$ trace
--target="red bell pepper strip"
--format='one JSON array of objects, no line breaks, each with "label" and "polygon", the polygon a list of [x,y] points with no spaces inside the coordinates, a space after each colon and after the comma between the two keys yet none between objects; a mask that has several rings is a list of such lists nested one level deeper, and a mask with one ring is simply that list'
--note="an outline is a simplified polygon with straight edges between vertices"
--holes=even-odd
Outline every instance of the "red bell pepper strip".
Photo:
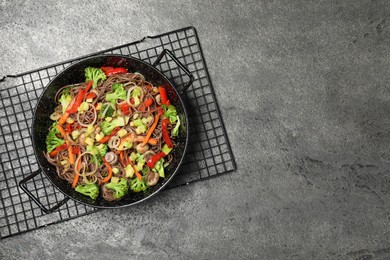
[{"label": "red bell pepper strip", "polygon": [[84,97],[91,87],[93,83],[92,79],[91,81],[89,81],[85,89],[80,89],[74,101],[70,103],[66,111],[67,113],[72,114],[77,112],[77,110],[83,101]]},{"label": "red bell pepper strip", "polygon": [[78,154],[80,151],[80,146],[76,145],[77,146],[73,146],[73,152],[74,154]]},{"label": "red bell pepper strip", "polygon": [[120,127],[118,127],[113,130],[112,131],[108,136],[106,136],[100,140],[100,143],[104,144],[105,143],[120,130]]},{"label": "red bell pepper strip", "polygon": [[148,159],[147,164],[148,167],[150,168],[154,168],[154,167],[156,163],[157,162],[162,158],[166,156],[167,155],[163,152],[160,152]]},{"label": "red bell pepper strip", "polygon": [[110,76],[115,74],[126,73],[129,71],[125,68],[121,67],[116,68],[112,67],[100,67],[100,69],[104,72],[106,76]]},{"label": "red bell pepper strip", "polygon": [[93,82],[94,81],[90,80],[87,85],[84,91],[86,92],[84,93],[88,93],[88,92],[93,84]]},{"label": "red bell pepper strip", "polygon": [[145,110],[145,109],[153,104],[153,99],[151,98],[146,99],[143,103],[143,107],[142,105],[139,109],[141,111]]},{"label": "red bell pepper strip", "polygon": [[160,94],[161,102],[164,105],[170,106],[168,105],[170,105],[170,101],[169,101],[167,96],[166,89],[164,87],[160,86],[159,85],[158,90]]},{"label": "red bell pepper strip", "polygon": [[163,108],[159,106],[156,108],[156,111],[159,116],[163,116],[165,112]]},{"label": "red bell pepper strip", "polygon": [[96,95],[94,92],[90,92],[85,95],[86,99],[93,99],[97,96]]},{"label": "red bell pepper strip", "polygon": [[107,74],[107,72],[115,68],[113,67],[100,67],[101,70],[106,74]]},{"label": "red bell pepper strip", "polygon": [[173,147],[173,145],[168,132],[168,125],[170,122],[168,118],[164,118],[162,121],[162,132],[163,138],[168,147],[171,148]]},{"label": "red bell pepper strip", "polygon": [[72,107],[70,104],[66,111],[67,113],[71,114],[76,113],[78,108],[81,104],[82,103],[84,98],[85,92],[83,89],[80,89],[76,97],[74,103],[73,101]]},{"label": "red bell pepper strip", "polygon": [[67,149],[68,147],[67,143],[62,144],[61,146],[59,146],[49,153],[49,156],[52,157],[56,156],[59,152]]},{"label": "red bell pepper strip", "polygon": [[67,123],[65,126],[65,132],[69,134],[71,134],[72,130],[71,124]]},{"label": "red bell pepper strip", "polygon": [[125,102],[120,105],[119,106],[119,107],[124,114],[127,115],[131,112],[130,109],[130,107],[128,103],[126,102]]}]

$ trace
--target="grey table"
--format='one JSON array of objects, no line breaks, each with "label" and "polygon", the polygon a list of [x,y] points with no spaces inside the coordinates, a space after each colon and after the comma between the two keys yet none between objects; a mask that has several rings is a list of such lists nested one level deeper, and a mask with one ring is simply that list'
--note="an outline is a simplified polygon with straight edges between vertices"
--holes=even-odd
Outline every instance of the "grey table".
[{"label": "grey table", "polygon": [[390,259],[390,221],[389,201],[390,179],[390,97],[389,82],[390,48],[389,1],[201,1],[115,1],[107,0],[81,4],[75,1],[0,1],[0,73],[5,74],[25,71],[139,39],[146,35],[153,35],[191,25],[197,28],[221,110],[238,165],[238,172],[164,192],[142,205],[120,210],[108,210],[0,241],[0,259],[105,259],[114,256],[118,259],[245,259]]}]

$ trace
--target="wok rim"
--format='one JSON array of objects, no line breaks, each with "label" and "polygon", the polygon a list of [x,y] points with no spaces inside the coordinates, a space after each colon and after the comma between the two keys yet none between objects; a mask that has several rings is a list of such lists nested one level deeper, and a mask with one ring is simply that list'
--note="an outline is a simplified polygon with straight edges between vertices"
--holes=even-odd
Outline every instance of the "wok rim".
[{"label": "wok rim", "polygon": [[[52,79],[47,84],[38,99],[37,103],[33,112],[33,117],[31,131],[32,145],[34,150],[34,154],[38,163],[40,169],[46,177],[54,187],[68,198],[72,200],[85,205],[91,207],[98,209],[113,209],[129,207],[143,202],[153,197],[165,188],[172,180],[179,170],[187,153],[187,151],[189,140],[189,119],[186,106],[180,93],[176,88],[174,84],[159,70],[152,65],[140,59],[120,54],[100,54],[85,58],[73,63],[61,71]],[[61,77],[66,71],[79,64],[88,60],[93,59],[100,58],[103,57],[119,57],[137,61],[138,62],[142,63],[150,68],[160,75],[164,79],[166,80],[176,93],[183,108],[185,118],[186,126],[186,134],[183,152],[177,166],[169,178],[156,190],[152,193],[145,197],[137,201],[123,205],[107,206],[94,205],[80,200],[71,196],[71,195],[60,189],[52,179],[49,172],[46,171],[45,167],[42,166],[40,161],[38,157],[37,148],[35,142],[35,129],[37,109],[41,102],[41,100],[44,95],[52,85],[51,85],[56,79]]]}]

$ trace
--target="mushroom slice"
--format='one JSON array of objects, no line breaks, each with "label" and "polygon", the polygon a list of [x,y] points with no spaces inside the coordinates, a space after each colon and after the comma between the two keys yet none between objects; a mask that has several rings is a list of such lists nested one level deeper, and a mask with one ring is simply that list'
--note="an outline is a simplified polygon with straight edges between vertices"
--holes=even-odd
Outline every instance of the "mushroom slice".
[{"label": "mushroom slice", "polygon": [[106,152],[105,159],[106,161],[111,164],[115,164],[118,160],[118,156],[113,152],[108,152],[107,154]]},{"label": "mushroom slice", "polygon": [[148,186],[153,186],[157,184],[159,180],[159,174],[155,172],[151,171],[147,174],[146,179]]}]

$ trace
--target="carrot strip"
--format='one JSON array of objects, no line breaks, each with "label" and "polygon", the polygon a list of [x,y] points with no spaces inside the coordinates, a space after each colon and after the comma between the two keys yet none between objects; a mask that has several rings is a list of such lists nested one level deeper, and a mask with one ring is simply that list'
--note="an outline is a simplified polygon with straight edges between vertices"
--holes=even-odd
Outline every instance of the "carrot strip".
[{"label": "carrot strip", "polygon": [[122,128],[118,127],[114,129],[114,131],[113,129],[111,133],[100,140],[100,143],[104,144],[105,143],[113,136]]},{"label": "carrot strip", "polygon": [[160,117],[160,116],[161,115],[157,114],[156,113],[154,121],[147,134],[145,137],[145,138],[142,143],[141,146],[145,146],[146,143],[148,143],[148,141],[150,138],[158,123],[158,121]]},{"label": "carrot strip", "polygon": [[135,173],[137,177],[140,181],[142,180],[142,176],[137,170],[134,166],[133,164],[132,167],[133,168]]},{"label": "carrot strip", "polygon": [[132,162],[131,161],[128,157],[124,155],[125,152],[124,151],[120,151],[119,156],[120,154],[120,161],[124,167],[129,164],[131,165],[136,175],[139,180],[142,180],[142,176],[137,170],[134,166]]},{"label": "carrot strip", "polygon": [[65,112],[61,117],[59,120],[59,124],[61,124],[61,125],[65,123],[70,114],[67,112]]},{"label": "carrot strip", "polygon": [[109,181],[111,179],[113,171],[112,173],[112,170],[111,165],[106,161],[104,157],[102,159],[108,170],[108,174],[107,177],[100,181],[101,183],[105,183]]},{"label": "carrot strip", "polygon": [[140,181],[142,180],[142,176],[137,170],[131,161],[132,160],[127,160],[127,163],[131,165],[134,170],[135,173],[137,177]]},{"label": "carrot strip", "polygon": [[[80,174],[79,176],[78,172],[80,172],[81,168],[81,163],[80,160],[77,166],[77,172],[75,174],[74,179],[72,184],[72,188],[75,188],[78,182]],[[80,150],[78,153],[78,156],[82,155],[81,154]]]},{"label": "carrot strip", "polygon": [[[148,141],[148,144],[155,145],[153,146],[157,145],[158,141],[157,139],[150,137]],[[135,139],[136,142],[140,142],[144,141],[145,137],[143,136],[137,136]]]},{"label": "carrot strip", "polygon": [[126,167],[124,159],[124,154],[123,156],[124,151],[117,151],[117,152],[120,156],[120,161],[124,167],[125,165]]},{"label": "carrot strip", "polygon": [[63,137],[65,138],[66,137],[66,133],[62,126],[61,127],[58,123],[56,126],[57,130],[58,129],[62,136]]},{"label": "carrot strip", "polygon": [[69,141],[67,141],[68,147],[69,162],[73,165],[75,162],[75,156],[73,152],[73,148],[72,145],[69,144]]}]

